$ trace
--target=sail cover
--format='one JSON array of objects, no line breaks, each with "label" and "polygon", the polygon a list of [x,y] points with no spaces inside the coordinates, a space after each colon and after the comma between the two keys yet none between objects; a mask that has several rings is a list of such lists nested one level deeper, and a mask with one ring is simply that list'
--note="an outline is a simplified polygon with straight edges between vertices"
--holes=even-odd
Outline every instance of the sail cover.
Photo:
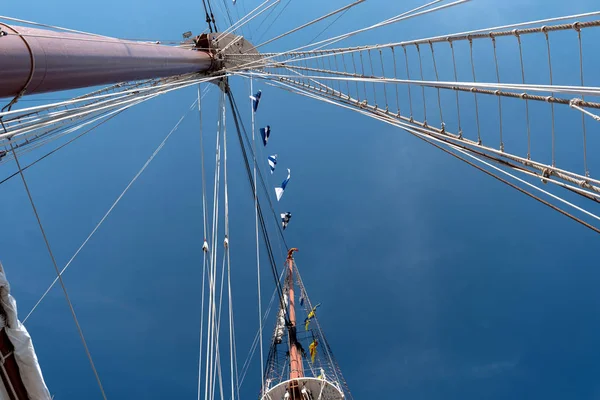
[{"label": "sail cover", "polygon": [[[24,326],[17,318],[17,312],[16,301],[10,294],[10,287],[1,263],[0,264],[0,332],[10,343],[5,344],[12,348],[12,351],[8,354],[2,349],[2,358],[8,359],[12,352],[14,357],[22,385],[26,390],[28,400],[50,400],[51,397],[44,381],[31,338]],[[3,399],[10,399],[14,398],[14,392],[19,389],[8,387],[6,381],[6,377],[2,376],[0,383],[0,397]],[[14,374],[18,372],[13,370],[8,372]],[[21,396],[16,398],[21,400]]]}]

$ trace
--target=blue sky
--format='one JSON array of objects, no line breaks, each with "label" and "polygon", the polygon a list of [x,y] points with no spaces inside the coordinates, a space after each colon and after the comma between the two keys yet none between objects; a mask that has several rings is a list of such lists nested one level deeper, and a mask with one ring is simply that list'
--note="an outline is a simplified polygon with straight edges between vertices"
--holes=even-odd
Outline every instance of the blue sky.
[{"label": "blue sky", "polygon": [[[600,328],[597,289],[600,279],[594,250],[598,235],[399,130],[363,116],[255,83],[264,93],[257,124],[273,127],[268,152],[279,153],[279,173],[270,183],[278,183],[284,168],[292,168],[292,179],[277,211],[291,211],[294,216],[286,233],[288,243],[301,249],[296,259],[312,301],[323,303],[318,316],[355,399],[386,398],[452,399],[561,398],[596,399],[600,396],[597,334]],[[201,186],[197,116],[191,113],[66,273],[65,279],[109,399],[196,398],[202,231]],[[196,89],[177,92],[134,108],[27,171],[26,175],[59,264],[64,264],[194,99]],[[23,2],[4,5],[5,15],[119,37],[177,39],[185,30],[201,31],[205,25],[200,1],[183,1],[173,5],[155,1],[56,2]],[[28,322],[48,386],[57,399],[101,398],[61,291],[54,289]],[[16,178],[0,186],[4,227],[0,232],[0,255],[23,317],[51,282],[55,275],[20,181]],[[471,4],[384,28],[346,41],[344,45],[389,42],[593,10],[594,2],[474,0]],[[231,232],[234,299],[239,357],[243,360],[257,328],[254,245],[254,214],[236,140],[232,140],[230,162]],[[370,0],[342,17],[324,38],[388,18],[417,5],[418,1],[394,2]],[[293,1],[280,19],[270,27],[263,40],[348,3],[339,0],[323,3],[315,0],[304,2]],[[207,160],[213,155],[217,92],[214,88],[204,102]],[[269,45],[268,52],[299,46],[322,30],[321,25]],[[260,376],[256,357],[243,388],[243,399],[256,397]],[[518,77],[512,48],[505,47],[503,76]],[[507,104],[507,133],[523,128],[522,116]],[[572,60],[556,56],[556,73],[573,74]],[[231,83],[239,104],[248,98],[247,85],[239,80]],[[263,261],[263,294],[271,295],[272,279]],[[546,54],[531,43],[528,62],[532,65]],[[596,82],[592,53],[587,76],[591,85]],[[490,63],[481,58],[481,80],[487,79]],[[566,136],[573,130],[567,119],[557,126]],[[482,113],[492,115],[496,103],[483,103]],[[258,2],[239,0],[236,7],[250,9]],[[535,124],[533,134],[542,136],[548,127]],[[450,74],[451,65],[440,65],[441,74]],[[545,78],[536,69],[531,81]],[[2,167],[7,175],[15,169],[9,164]],[[496,127],[491,116],[483,127]],[[599,132],[589,123],[590,138]],[[540,108],[531,112],[544,116],[548,111]],[[466,105],[465,120],[474,114]],[[260,37],[265,26],[252,36]]]}]

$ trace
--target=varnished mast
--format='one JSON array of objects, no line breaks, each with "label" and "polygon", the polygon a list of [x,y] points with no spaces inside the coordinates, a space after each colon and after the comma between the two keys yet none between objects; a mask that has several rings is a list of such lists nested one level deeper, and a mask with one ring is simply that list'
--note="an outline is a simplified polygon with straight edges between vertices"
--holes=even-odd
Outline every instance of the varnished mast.
[{"label": "varnished mast", "polygon": [[290,379],[297,379],[303,377],[304,373],[302,361],[302,357],[297,340],[296,331],[296,317],[294,291],[293,266],[293,253],[299,249],[296,248],[291,248],[288,252],[287,262],[288,272],[288,285],[289,307],[289,312],[290,326],[288,332],[289,332],[290,350]]}]

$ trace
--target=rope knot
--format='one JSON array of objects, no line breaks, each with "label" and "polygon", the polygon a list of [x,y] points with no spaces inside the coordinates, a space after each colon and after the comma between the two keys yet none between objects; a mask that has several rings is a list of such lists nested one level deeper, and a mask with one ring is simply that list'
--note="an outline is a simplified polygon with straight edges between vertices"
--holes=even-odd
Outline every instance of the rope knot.
[{"label": "rope knot", "polygon": [[581,30],[580,23],[579,21],[572,23],[572,27],[575,31],[579,32]]},{"label": "rope knot", "polygon": [[576,98],[574,98],[569,101],[569,105],[571,108],[580,104],[581,104],[582,100],[583,99]]},{"label": "rope knot", "polygon": [[494,93],[496,96],[500,96],[500,90],[495,90]]},{"label": "rope knot", "polygon": [[552,171],[548,168],[544,168],[542,172],[542,183],[547,184],[547,179],[543,179],[545,178],[549,178],[552,174]]}]

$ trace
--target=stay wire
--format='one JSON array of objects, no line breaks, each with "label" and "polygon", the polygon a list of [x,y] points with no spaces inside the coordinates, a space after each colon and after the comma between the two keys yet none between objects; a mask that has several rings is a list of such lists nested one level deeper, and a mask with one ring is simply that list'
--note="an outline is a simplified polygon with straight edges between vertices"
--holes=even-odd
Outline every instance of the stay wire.
[{"label": "stay wire", "polygon": [[[263,336],[262,311],[261,285],[260,264],[260,252],[258,228],[258,195],[256,186],[254,183],[253,188],[255,215],[256,256],[257,262],[257,281],[258,303],[259,331],[260,341],[259,339],[260,355],[261,377],[261,398],[264,394],[264,375],[262,369],[264,365]],[[255,111],[252,100],[250,102],[250,107],[252,122],[252,146],[251,146],[253,158],[253,182],[256,182],[257,169],[256,154],[255,125]],[[250,79],[250,96],[253,96],[253,79]]]},{"label": "stay wire", "polygon": [[[275,17],[272,23],[268,24],[267,28],[261,35],[257,40],[256,42],[261,43],[261,41],[266,34],[271,28],[273,26],[274,22],[278,20],[279,18],[289,5],[291,2],[291,0],[288,0],[288,1],[285,5]],[[255,31],[258,31],[273,12],[277,7],[275,7],[271,9],[271,10],[261,22]]]},{"label": "stay wire", "polygon": [[600,229],[579,218],[557,206],[526,190],[513,183],[474,163],[429,140],[420,136],[416,136],[422,140],[445,152],[484,173],[496,179],[514,189],[551,208],[552,209],[590,229],[595,232],[600,234]]},{"label": "stay wire", "polygon": [[[198,83],[198,106],[199,122],[201,165],[202,194],[203,214],[203,233],[204,237],[203,242],[203,247],[206,242],[207,229],[206,206],[206,185],[205,180],[203,130],[203,123],[201,105],[201,85]],[[207,256],[207,252],[203,250],[202,284],[201,299],[200,326],[199,344],[198,377],[197,400],[201,400],[201,388],[202,366],[203,333],[204,327],[204,303],[205,299],[206,277]]]},{"label": "stay wire", "polygon": [[[439,148],[443,151],[448,153],[457,158],[464,161],[469,165],[487,174],[528,196],[567,217],[597,233],[600,233],[600,229],[583,220],[540,197],[535,195],[520,187],[483,168],[440,146],[430,141],[433,139],[427,139],[423,137],[424,133],[417,132],[406,128],[401,128],[425,141],[432,144],[437,148]],[[466,150],[456,149],[459,151],[475,159],[479,160],[476,156],[470,155]],[[374,118],[379,119],[385,122],[392,123],[375,115]],[[518,179],[510,174],[508,175],[514,178]],[[332,104],[339,105],[338,103],[334,103]]]},{"label": "stay wire", "polygon": [[310,45],[324,33],[332,27],[338,20],[342,18],[347,11],[349,11],[349,9],[348,9],[344,11],[337,17],[331,22],[321,31],[306,44],[309,45]]},{"label": "stay wire", "polygon": [[[510,186],[542,203],[577,222],[594,231],[600,234],[600,229],[571,214],[568,212],[541,198],[501,178],[486,170],[482,170],[487,174],[492,176],[504,183],[506,183]],[[395,125],[395,124],[384,118],[376,114],[372,115],[367,114],[359,110],[337,103],[328,100],[324,98],[314,97],[322,101],[330,102],[336,105],[358,111],[366,115],[368,115],[387,123]],[[516,179],[533,187],[552,197],[556,198],[564,202],[565,201],[522,180],[496,167],[493,167],[515,179]],[[401,126],[401,128],[410,133],[423,139],[421,135],[428,134],[415,131],[413,129]],[[484,163],[485,162],[470,154],[466,151],[457,148],[456,150]],[[429,140],[443,141],[440,139],[434,138]],[[456,147],[452,144],[447,144],[453,148]],[[302,92],[296,92],[298,93],[307,96]],[[573,206],[572,204],[567,202],[566,204]],[[574,207],[579,210],[582,211],[579,207]],[[458,158],[454,153],[453,155]],[[469,165],[473,165],[470,162]]]},{"label": "stay wire", "polygon": [[46,247],[52,262],[59,282],[73,318],[89,362],[94,374],[102,396],[104,400],[108,400],[98,373],[96,368],[89,349],[82,329],[79,322],[75,311],[67,291],[66,286],[63,280],[54,255],[39,215],[26,180],[17,155],[11,142],[10,146],[27,194],[30,203],[45,243]]},{"label": "stay wire", "polygon": [[[260,200],[257,204],[258,216],[261,230],[267,249],[267,253],[274,276],[275,283],[281,307],[285,309],[285,305],[282,286],[278,279],[277,264],[273,255],[272,247],[270,241],[263,214]],[[255,183],[252,177],[252,171],[242,136],[240,127],[239,114],[234,98],[230,90],[227,94],[233,112],[232,113],[241,148],[242,154],[252,193],[254,193],[254,189]],[[289,319],[286,313],[285,317],[286,323],[289,323]]]},{"label": "stay wire", "polygon": [[146,162],[121,193],[114,202],[84,241],[58,274],[58,275],[47,289],[27,315],[23,321],[24,324],[37,308],[57,282],[62,282],[62,276],[66,270],[72,263],[110,214],[131,187],[141,175],[156,156],[162,149],[166,143],[166,142],[177,129],[189,111],[195,106],[196,102],[194,102],[186,113],[181,117],[177,123],[159,145]]},{"label": "stay wire", "polygon": [[[284,236],[283,231],[271,200],[269,189],[264,178],[260,169],[257,169],[258,177],[266,197],[274,219],[276,223],[280,237],[286,249],[289,248]],[[242,120],[240,119],[240,125],[245,138],[250,149],[251,147],[251,141]],[[238,108],[234,97],[233,101],[237,115],[241,115]]]},{"label": "stay wire", "polygon": [[54,149],[50,151],[36,160],[27,165],[22,169],[18,170],[9,176],[0,181],[0,185],[6,182],[22,172],[46,158],[80,138],[86,134],[97,128],[101,125],[107,122],[125,110],[122,110],[117,113],[100,122],[92,127]]},{"label": "stay wire", "polygon": [[203,6],[203,7],[205,11],[206,22],[207,22],[210,33],[213,33],[213,28],[211,25],[211,20],[206,3],[206,0],[202,0]]},{"label": "stay wire", "polygon": [[210,0],[206,0],[206,1],[208,5],[208,11],[209,9],[211,19],[214,29],[215,32],[218,32],[218,28],[217,28],[215,19]]}]

